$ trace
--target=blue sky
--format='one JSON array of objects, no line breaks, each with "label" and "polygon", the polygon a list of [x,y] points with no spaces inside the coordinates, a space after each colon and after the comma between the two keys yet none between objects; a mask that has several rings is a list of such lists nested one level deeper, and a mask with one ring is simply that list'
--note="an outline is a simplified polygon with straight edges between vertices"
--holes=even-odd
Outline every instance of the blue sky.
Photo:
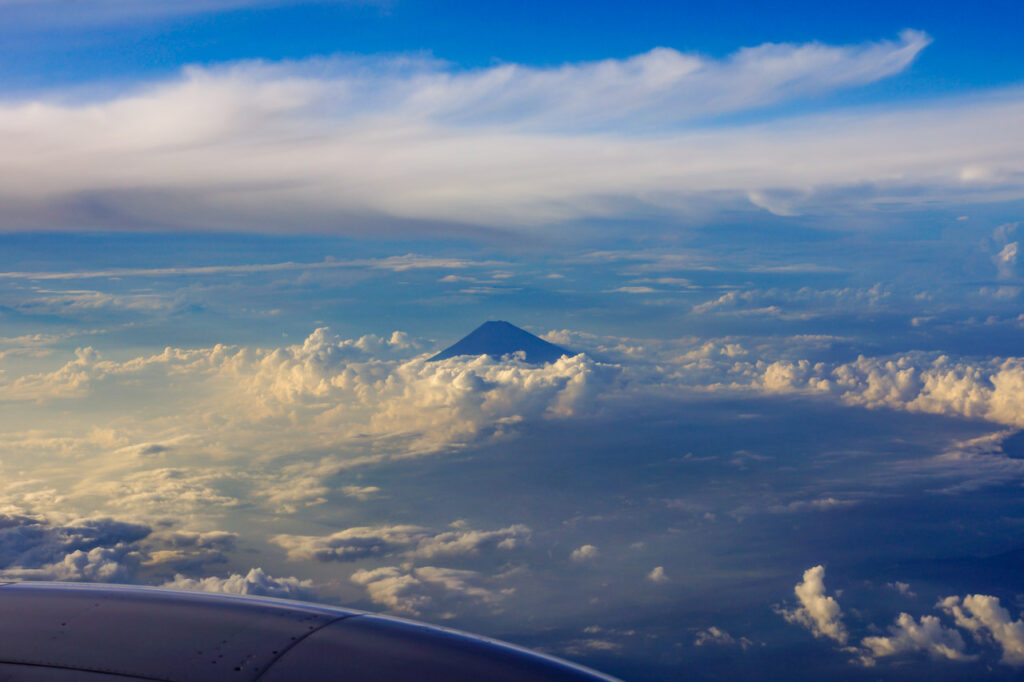
[{"label": "blue sky", "polygon": [[[1024,64],[1018,47],[1024,16],[1018,3],[564,3],[0,0],[0,578],[108,581],[311,599],[412,617],[509,639],[636,680],[697,679],[1016,679],[1024,665],[1024,619],[1019,584],[1024,402],[1024,226]],[[505,319],[578,354],[543,366],[509,356],[426,360],[488,319]]]},{"label": "blue sky", "polygon": [[646,2],[634,7],[616,3],[562,2],[323,2],[311,3],[287,2],[201,2],[161,3],[102,2],[89,5],[56,2],[6,3],[5,11],[20,22],[7,23],[4,67],[9,79],[46,87],[56,81],[85,81],[100,78],[124,78],[171,71],[186,63],[205,63],[244,59],[299,59],[314,55],[426,52],[464,67],[484,66],[497,61],[544,64],[629,56],[658,45],[722,56],[741,46],[770,42],[856,43],[892,35],[907,27],[923,29],[939,41],[914,70],[925,83],[903,83],[918,92],[1013,83],[1021,77],[1014,38],[1023,18],[1018,3],[871,2],[829,7],[817,2],[742,2],[696,3]]}]

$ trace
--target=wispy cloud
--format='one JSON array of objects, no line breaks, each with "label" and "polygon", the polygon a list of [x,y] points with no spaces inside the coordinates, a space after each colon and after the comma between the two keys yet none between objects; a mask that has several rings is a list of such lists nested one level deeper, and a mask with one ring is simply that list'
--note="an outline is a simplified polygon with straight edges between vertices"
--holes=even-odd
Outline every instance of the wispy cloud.
[{"label": "wispy cloud", "polygon": [[[59,280],[135,277],[161,277],[239,274],[304,270],[359,268],[385,270],[397,272],[420,269],[460,269],[470,267],[487,267],[503,264],[495,261],[476,261],[453,258],[441,258],[408,254],[377,259],[329,260],[308,263],[286,262],[255,264],[141,268],[114,268],[98,270],[68,271],[0,271],[0,279]],[[61,292],[65,294],[74,292]]]},{"label": "wispy cloud", "polygon": [[[58,28],[71,26],[83,28],[151,20],[161,20],[190,15],[216,13],[251,8],[269,8],[298,4],[301,0],[147,0],[143,2],[136,0],[90,0],[87,4],[73,0],[0,0],[0,16],[11,21],[17,21],[22,28]],[[389,0],[320,0],[320,2],[344,5],[390,5]]]}]

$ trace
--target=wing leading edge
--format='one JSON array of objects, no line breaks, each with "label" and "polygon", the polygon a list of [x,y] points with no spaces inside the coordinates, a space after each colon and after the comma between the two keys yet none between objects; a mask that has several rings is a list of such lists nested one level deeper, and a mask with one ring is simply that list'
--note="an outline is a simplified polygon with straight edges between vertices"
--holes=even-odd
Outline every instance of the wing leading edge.
[{"label": "wing leading edge", "polygon": [[36,682],[156,680],[164,682],[226,680],[276,682],[311,680],[358,682],[380,681],[511,682],[614,682],[614,678],[550,657],[496,641],[450,630],[338,608],[276,599],[175,591],[144,587],[24,582],[0,585],[0,681]]}]

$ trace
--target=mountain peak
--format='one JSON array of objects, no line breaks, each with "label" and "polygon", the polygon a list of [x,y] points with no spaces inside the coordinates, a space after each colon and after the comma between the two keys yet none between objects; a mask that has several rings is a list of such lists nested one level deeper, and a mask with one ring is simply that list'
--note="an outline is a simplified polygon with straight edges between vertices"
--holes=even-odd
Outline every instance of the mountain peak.
[{"label": "mountain peak", "polygon": [[526,362],[537,364],[549,363],[557,360],[564,355],[574,356],[576,354],[544,340],[508,322],[497,320],[485,322],[465,337],[428,360],[435,361],[465,355],[477,356],[486,355],[496,358],[522,351],[526,354]]}]

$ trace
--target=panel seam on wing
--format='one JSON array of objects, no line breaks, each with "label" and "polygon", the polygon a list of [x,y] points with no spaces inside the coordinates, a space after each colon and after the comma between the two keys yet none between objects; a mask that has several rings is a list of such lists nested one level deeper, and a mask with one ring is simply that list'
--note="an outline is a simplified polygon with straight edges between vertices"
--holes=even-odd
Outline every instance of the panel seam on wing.
[{"label": "panel seam on wing", "polygon": [[360,616],[361,614],[346,614],[326,622],[308,631],[285,647],[283,647],[280,651],[253,680],[253,682],[259,682],[273,667],[282,658],[290,651],[310,636],[326,627],[330,626],[343,620]]}]

